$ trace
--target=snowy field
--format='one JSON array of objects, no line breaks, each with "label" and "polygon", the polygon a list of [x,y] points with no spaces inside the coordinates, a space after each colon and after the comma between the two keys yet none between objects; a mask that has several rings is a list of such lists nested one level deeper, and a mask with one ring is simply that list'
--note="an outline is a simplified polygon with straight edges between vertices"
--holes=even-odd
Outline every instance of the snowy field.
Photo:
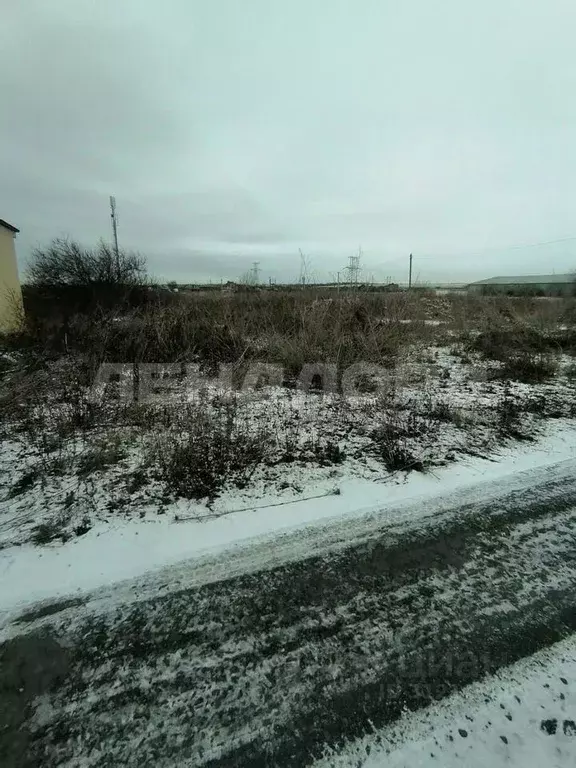
[{"label": "snowy field", "polygon": [[[236,510],[296,502],[344,491],[351,481],[363,488],[382,486],[379,498],[414,474],[436,473],[453,463],[465,463],[472,457],[495,458],[512,444],[533,441],[549,432],[551,424],[565,424],[576,416],[576,386],[569,357],[560,356],[557,376],[539,383],[512,382],[489,376],[495,366],[461,357],[443,347],[419,352],[414,359],[398,366],[378,394],[350,397],[334,394],[313,394],[273,387],[247,392],[221,394],[207,391],[185,393],[188,400],[154,410],[125,412],[103,408],[95,425],[79,428],[76,421],[93,419],[93,405],[82,392],[80,402],[39,402],[27,416],[28,422],[9,428],[0,445],[0,548],[33,540],[41,544],[85,535],[92,528],[128,520],[157,521],[162,518],[209,520]],[[273,516],[284,517],[281,506]],[[367,504],[361,496],[356,506]]]}]

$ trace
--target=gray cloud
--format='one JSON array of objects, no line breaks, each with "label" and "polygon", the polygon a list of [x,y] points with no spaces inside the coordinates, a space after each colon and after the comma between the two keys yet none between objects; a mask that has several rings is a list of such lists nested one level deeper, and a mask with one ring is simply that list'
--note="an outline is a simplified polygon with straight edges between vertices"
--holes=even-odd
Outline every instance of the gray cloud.
[{"label": "gray cloud", "polygon": [[515,250],[506,246],[559,239],[576,234],[571,190],[576,173],[576,109],[571,98],[576,72],[572,38],[576,9],[568,0],[488,0],[473,7],[457,0],[434,4],[419,0],[396,3],[319,0],[184,1],[114,0],[5,0],[0,31],[0,215],[21,228],[18,244],[22,264],[33,246],[63,232],[87,242],[109,235],[108,195],[117,195],[121,242],[148,255],[152,272],[161,277],[188,280],[237,278],[257,258],[264,274],[283,280],[298,276],[300,246],[307,252],[317,277],[326,278],[342,268],[350,252],[362,244],[366,271],[379,279],[404,277],[408,253],[413,250],[421,279],[465,279],[505,272],[562,271],[576,266],[576,241]]}]

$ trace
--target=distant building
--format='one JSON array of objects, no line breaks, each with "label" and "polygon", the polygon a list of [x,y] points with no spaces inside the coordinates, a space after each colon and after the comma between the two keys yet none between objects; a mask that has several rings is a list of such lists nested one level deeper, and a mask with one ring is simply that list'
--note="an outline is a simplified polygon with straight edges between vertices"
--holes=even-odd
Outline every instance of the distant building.
[{"label": "distant building", "polygon": [[539,296],[569,296],[576,295],[576,274],[554,274],[546,275],[499,276],[471,283],[467,287],[468,292],[482,295]]},{"label": "distant building", "polygon": [[0,332],[6,332],[16,329],[21,321],[23,312],[22,295],[18,271],[15,248],[15,236],[20,230],[0,218]]},{"label": "distant building", "polygon": [[240,290],[240,286],[236,283],[232,281],[228,281],[221,286],[221,291],[226,294],[232,294],[237,292]]}]

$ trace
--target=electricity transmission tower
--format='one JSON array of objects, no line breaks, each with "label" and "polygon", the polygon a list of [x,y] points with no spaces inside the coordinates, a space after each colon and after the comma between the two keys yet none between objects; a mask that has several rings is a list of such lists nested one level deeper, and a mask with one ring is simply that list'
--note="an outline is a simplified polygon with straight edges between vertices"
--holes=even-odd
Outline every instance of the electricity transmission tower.
[{"label": "electricity transmission tower", "polygon": [[309,274],[310,261],[308,257],[299,248],[300,260],[300,267],[299,284],[303,287],[308,283],[310,275]]},{"label": "electricity transmission tower", "polygon": [[252,266],[250,273],[250,284],[255,285],[259,285],[259,273],[260,271],[259,266],[259,262],[255,261]]},{"label": "electricity transmission tower", "polygon": [[351,286],[357,287],[359,279],[360,269],[360,261],[362,252],[360,247],[358,253],[350,256],[348,265],[345,269],[348,273],[348,281]]}]

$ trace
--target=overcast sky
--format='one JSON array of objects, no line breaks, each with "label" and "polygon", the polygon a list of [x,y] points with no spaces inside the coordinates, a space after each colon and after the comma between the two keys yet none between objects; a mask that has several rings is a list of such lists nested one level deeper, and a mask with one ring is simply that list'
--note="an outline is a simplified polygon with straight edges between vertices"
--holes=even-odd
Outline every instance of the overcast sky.
[{"label": "overcast sky", "polygon": [[569,0],[188,0],[2,0],[0,23],[0,216],[22,229],[16,244],[22,266],[33,246],[65,233],[88,244],[110,235],[108,196],[117,196],[120,244],[143,251],[155,276],[182,281],[236,279],[257,259],[263,278],[294,279],[300,270],[299,248],[307,254],[311,274],[327,280],[361,244],[365,274],[405,280],[409,252],[413,251],[415,274],[423,280],[463,280],[501,274],[566,271],[576,267],[576,2]]}]

